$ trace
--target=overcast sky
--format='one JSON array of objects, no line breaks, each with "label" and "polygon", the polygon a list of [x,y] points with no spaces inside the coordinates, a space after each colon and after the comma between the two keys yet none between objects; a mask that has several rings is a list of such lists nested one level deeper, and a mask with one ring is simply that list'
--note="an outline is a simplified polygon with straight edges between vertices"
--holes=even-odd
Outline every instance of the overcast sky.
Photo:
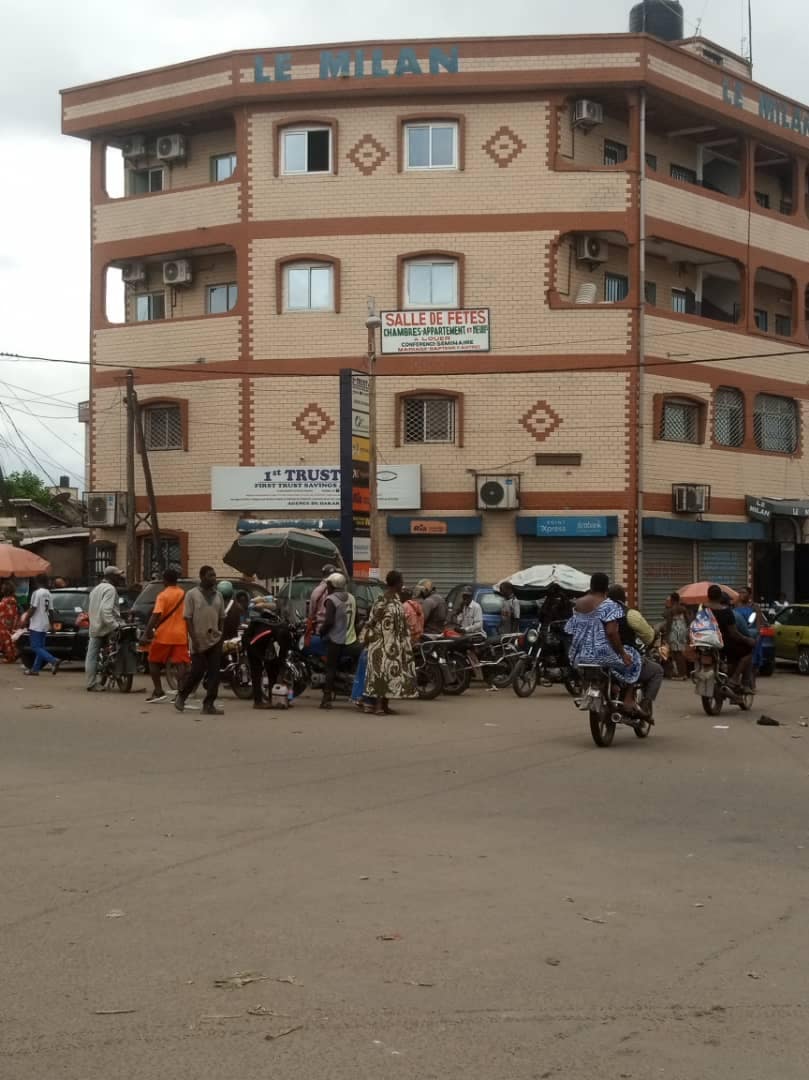
[{"label": "overcast sky", "polygon": [[[89,306],[89,149],[85,142],[61,136],[58,89],[237,48],[270,50],[279,46],[372,38],[618,32],[626,30],[630,3],[619,0],[381,0],[372,3],[320,0],[284,5],[248,0],[163,0],[155,6],[108,1],[0,0],[0,122],[4,168],[0,169],[0,197],[3,210],[0,246],[0,351],[87,361]],[[83,429],[75,422],[75,404],[88,396],[86,372],[74,366],[0,360],[0,464],[7,471],[33,464],[20,439],[52,478],[66,472],[83,486]],[[776,6],[753,0],[755,71],[757,80],[801,101],[809,99],[805,60],[805,0],[782,0]],[[691,0],[684,5],[689,36],[700,18],[704,35],[739,52],[746,27],[747,0]]]}]

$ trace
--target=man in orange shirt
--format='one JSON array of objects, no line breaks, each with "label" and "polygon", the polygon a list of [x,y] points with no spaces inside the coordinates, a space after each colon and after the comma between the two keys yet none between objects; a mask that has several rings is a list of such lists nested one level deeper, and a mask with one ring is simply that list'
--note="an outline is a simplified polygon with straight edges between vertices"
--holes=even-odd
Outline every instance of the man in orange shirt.
[{"label": "man in orange shirt", "polygon": [[190,662],[188,647],[188,633],[184,615],[185,592],[177,583],[179,575],[175,569],[167,569],[163,576],[164,588],[157,597],[152,615],[146,627],[145,637],[149,644],[149,669],[154,688],[153,693],[145,700],[149,703],[160,703],[168,700],[162,686],[161,675],[167,664],[172,662],[177,668],[177,685],[181,686],[186,676]]}]

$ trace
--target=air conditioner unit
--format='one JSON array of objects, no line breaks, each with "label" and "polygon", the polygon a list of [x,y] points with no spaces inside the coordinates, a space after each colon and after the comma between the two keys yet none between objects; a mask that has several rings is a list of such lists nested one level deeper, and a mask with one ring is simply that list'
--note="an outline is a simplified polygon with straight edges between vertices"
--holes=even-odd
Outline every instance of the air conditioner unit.
[{"label": "air conditioner unit", "polygon": [[125,524],[127,499],[122,492],[89,492],[86,497],[87,513],[87,523],[89,527],[115,527]]},{"label": "air conditioner unit", "polygon": [[710,506],[711,486],[702,484],[673,484],[672,488],[673,500],[673,509],[675,513],[685,513],[698,514],[706,512]]},{"label": "air conditioner unit", "polygon": [[477,497],[477,508],[483,510],[511,510],[519,508],[519,477],[515,475],[478,475],[476,479]]},{"label": "air conditioner unit", "polygon": [[130,284],[144,282],[146,279],[146,268],[144,263],[140,262],[124,264],[121,268],[122,279],[124,283]]},{"label": "air conditioner unit", "polygon": [[593,263],[607,262],[609,254],[609,249],[607,241],[591,235],[579,235],[577,239],[576,252],[578,260]]},{"label": "air conditioner unit", "polygon": [[159,136],[156,141],[156,157],[160,160],[177,160],[186,158],[186,142],[185,137],[179,134]]},{"label": "air conditioner unit", "polygon": [[580,128],[586,131],[591,129],[597,125],[602,124],[604,120],[604,115],[603,106],[599,103],[584,99],[575,101],[572,118],[572,126],[575,128]]},{"label": "air conditioner unit", "polygon": [[142,134],[133,134],[125,138],[121,147],[122,154],[125,159],[130,159],[143,157],[147,155],[147,146],[146,137]]},{"label": "air conditioner unit", "polygon": [[190,284],[193,276],[191,264],[189,260],[181,259],[163,263],[163,280],[164,284],[173,285]]}]

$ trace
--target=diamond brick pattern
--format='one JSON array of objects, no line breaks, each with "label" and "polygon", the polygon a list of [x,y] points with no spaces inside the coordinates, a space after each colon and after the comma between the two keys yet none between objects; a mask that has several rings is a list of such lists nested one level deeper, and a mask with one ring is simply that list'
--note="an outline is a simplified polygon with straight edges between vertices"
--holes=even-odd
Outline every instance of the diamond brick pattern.
[{"label": "diamond brick pattern", "polygon": [[562,419],[549,403],[543,400],[539,400],[520,418],[519,422],[536,441],[543,442],[561,426]]},{"label": "diamond brick pattern", "polygon": [[310,403],[294,420],[292,426],[312,445],[318,443],[334,426],[334,421],[317,403]]},{"label": "diamond brick pattern", "polygon": [[526,144],[512,128],[507,125],[501,125],[481,147],[500,168],[507,168],[526,148]]},{"label": "diamond brick pattern", "polygon": [[371,176],[381,164],[390,156],[388,151],[380,141],[370,134],[364,134],[351,149],[346,156],[364,176]]}]

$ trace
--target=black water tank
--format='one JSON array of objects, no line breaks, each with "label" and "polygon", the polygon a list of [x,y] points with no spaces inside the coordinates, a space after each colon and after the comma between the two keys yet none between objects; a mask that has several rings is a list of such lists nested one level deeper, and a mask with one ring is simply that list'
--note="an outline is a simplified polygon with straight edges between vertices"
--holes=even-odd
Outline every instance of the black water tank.
[{"label": "black water tank", "polygon": [[684,20],[682,4],[675,0],[643,0],[631,9],[629,29],[631,33],[647,33],[667,41],[677,41],[684,37]]}]

